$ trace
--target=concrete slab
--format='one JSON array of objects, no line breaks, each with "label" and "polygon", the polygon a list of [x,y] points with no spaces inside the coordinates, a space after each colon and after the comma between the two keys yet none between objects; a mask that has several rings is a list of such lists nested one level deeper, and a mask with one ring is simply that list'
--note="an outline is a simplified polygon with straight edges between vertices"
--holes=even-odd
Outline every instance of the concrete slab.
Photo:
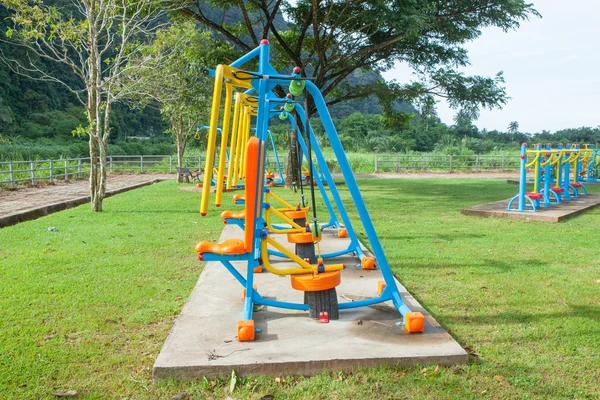
[{"label": "concrete slab", "polygon": [[[507,179],[507,182],[508,184],[519,185],[520,181],[517,179]],[[600,183],[600,181],[596,182],[583,182],[584,185],[599,185]],[[529,181],[528,180],[527,185],[533,185],[533,181]]]},{"label": "concrete slab", "polygon": [[[91,197],[87,195],[81,195],[86,189],[89,193],[89,183],[81,181],[75,184],[51,186],[38,189],[30,188],[9,193],[0,198],[0,229],[23,222],[36,219],[90,202]],[[119,176],[113,176],[107,184],[106,198],[131,190],[150,185],[165,179],[140,175],[131,179],[123,179],[119,181]],[[21,201],[22,196],[28,196],[28,202]]]},{"label": "concrete slab", "polygon": [[[153,373],[155,379],[171,378],[188,379],[203,377],[227,377],[234,369],[239,376],[258,375],[279,375],[290,374],[309,375],[328,370],[344,370],[383,365],[409,365],[435,362],[444,365],[465,363],[469,356],[460,346],[420,305],[400,284],[403,300],[412,310],[422,312],[426,319],[425,333],[410,334],[394,324],[402,318],[392,305],[387,303],[353,310],[340,310],[340,319],[325,325],[309,318],[308,312],[287,310],[260,306],[254,314],[256,327],[261,329],[254,342],[237,342],[236,327],[243,309],[242,288],[220,263],[209,262],[205,267],[196,286],[171,331],[154,365]],[[342,273],[342,283],[337,289],[339,302],[351,301],[376,296],[378,280],[382,279],[379,271],[364,271],[357,265],[358,257],[344,256],[335,260],[349,266]],[[265,297],[284,301],[303,302],[303,293],[291,288],[290,277],[279,277],[269,273],[255,274],[258,291]],[[326,231],[321,246],[323,252],[348,248],[349,240],[335,237]],[[219,241],[242,237],[242,231],[238,227],[226,226]],[[291,263],[272,256],[273,265],[280,268]]]},{"label": "concrete slab", "polygon": [[462,215],[483,217],[490,218],[503,218],[516,220],[537,221],[550,222],[555,223],[560,222],[568,218],[582,213],[600,204],[600,194],[592,193],[572,200],[563,202],[559,205],[554,205],[550,208],[540,208],[535,212],[528,212],[508,211],[507,208],[510,199],[488,203],[460,210]]}]

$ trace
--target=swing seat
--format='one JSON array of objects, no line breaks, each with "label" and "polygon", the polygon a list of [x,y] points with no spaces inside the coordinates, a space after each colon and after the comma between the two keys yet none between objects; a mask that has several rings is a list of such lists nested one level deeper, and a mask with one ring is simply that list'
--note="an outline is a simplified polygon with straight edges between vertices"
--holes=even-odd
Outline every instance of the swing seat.
[{"label": "swing seat", "polygon": [[307,211],[305,210],[295,210],[291,211],[284,211],[283,214],[287,217],[293,220],[307,218]]},{"label": "swing seat", "polygon": [[562,193],[564,192],[564,188],[558,187],[552,187],[554,188],[550,188],[550,190],[556,193]]},{"label": "swing seat", "polygon": [[321,236],[317,237],[313,236],[312,232],[303,232],[299,233],[288,233],[288,242],[291,243],[298,244],[302,244],[318,242],[321,240]]},{"label": "swing seat", "polygon": [[274,173],[270,172],[269,172],[265,174],[265,178],[268,179],[274,179],[275,175]]},{"label": "swing seat", "polygon": [[526,192],[526,196],[528,197],[532,200],[536,200],[544,198],[543,197],[543,195],[539,193],[533,192]]},{"label": "swing seat", "polygon": [[234,202],[241,201],[245,201],[245,195],[239,194],[234,194],[232,198]]},{"label": "swing seat", "polygon": [[202,241],[197,244],[195,248],[195,252],[200,253],[209,253],[225,255],[240,255],[245,253],[245,245],[243,240],[237,239],[231,239],[225,241],[221,243],[213,243],[206,241]]},{"label": "swing seat", "polygon": [[577,183],[571,183],[571,186],[575,188],[581,188],[582,186],[581,184]]},{"label": "swing seat", "polygon": [[245,219],[245,211],[236,211],[226,210],[221,213],[221,218],[224,219]]}]

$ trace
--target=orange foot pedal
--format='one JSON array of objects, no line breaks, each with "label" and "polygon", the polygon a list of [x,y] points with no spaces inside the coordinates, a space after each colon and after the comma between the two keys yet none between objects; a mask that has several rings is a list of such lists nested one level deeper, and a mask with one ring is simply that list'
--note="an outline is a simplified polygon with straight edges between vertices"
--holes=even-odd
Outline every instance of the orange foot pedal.
[{"label": "orange foot pedal", "polygon": [[338,231],[338,237],[341,238],[346,238],[348,235],[347,229],[343,228],[339,228]]},{"label": "orange foot pedal", "polygon": [[378,281],[378,287],[377,292],[378,296],[381,296],[386,286],[386,285],[385,281],[380,281],[382,280]]},{"label": "orange foot pedal", "polygon": [[405,315],[405,326],[406,330],[410,333],[419,333],[424,331],[424,316],[419,312],[410,312]]},{"label": "orange foot pedal", "polygon": [[255,338],[255,326],[253,320],[239,320],[238,323],[238,339],[240,342],[247,341],[253,341]]}]

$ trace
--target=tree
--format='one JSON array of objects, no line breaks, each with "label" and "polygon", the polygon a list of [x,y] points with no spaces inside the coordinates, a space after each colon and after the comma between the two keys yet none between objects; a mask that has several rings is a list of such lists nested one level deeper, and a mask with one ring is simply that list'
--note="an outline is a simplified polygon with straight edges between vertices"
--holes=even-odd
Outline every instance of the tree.
[{"label": "tree", "polygon": [[[396,100],[413,100],[428,95],[436,95],[448,98],[451,105],[475,110],[479,107],[496,107],[506,102],[506,94],[501,86],[502,78],[468,77],[456,72],[455,68],[469,64],[464,44],[479,37],[483,27],[494,26],[507,30],[516,28],[531,15],[538,15],[533,6],[522,0],[454,0],[442,2],[431,0],[414,2],[376,1],[303,0],[288,2],[280,0],[220,0],[204,1],[184,0],[181,12],[222,35],[244,52],[257,46],[262,37],[270,37],[275,48],[274,65],[281,69],[296,65],[303,68],[303,74],[312,76],[330,105],[349,99],[366,97],[372,94],[386,94]],[[391,69],[396,62],[406,63],[413,67],[420,79],[412,83],[381,82],[349,87],[344,81],[354,70],[369,69],[381,72]],[[287,27],[278,28],[276,21],[282,14],[286,16]]]},{"label": "tree", "polygon": [[170,27],[157,31],[155,41],[141,49],[139,56],[132,59],[129,65],[130,77],[128,81],[137,86],[135,90],[137,94],[133,99],[138,105],[144,106],[153,102],[159,105],[162,117],[168,122],[177,147],[177,165],[182,168],[184,154],[189,141],[194,137],[197,127],[203,120],[207,122],[210,111],[213,88],[212,81],[202,71],[207,67],[212,67],[220,61],[232,58],[233,49],[229,44],[214,38],[211,32],[200,32],[192,20],[182,21],[177,20]]},{"label": "tree", "polygon": [[[241,51],[248,51],[258,45],[261,38],[269,38],[273,46],[274,66],[280,70],[296,66],[301,67],[303,75],[312,77],[315,84],[326,98],[329,106],[346,100],[363,98],[376,94],[384,108],[385,118],[390,119],[395,112],[393,106],[397,101],[407,102],[437,96],[444,97],[453,108],[460,108],[474,116],[481,107],[490,108],[501,107],[507,100],[501,72],[494,77],[466,76],[456,69],[469,63],[464,44],[480,36],[482,28],[493,26],[506,30],[517,28],[521,22],[538,13],[532,5],[522,0],[456,0],[442,1],[432,0],[414,1],[300,0],[292,2],[280,0],[172,0],[182,7],[181,12],[228,39]],[[346,78],[356,70],[363,69],[383,72],[392,68],[397,63],[406,63],[414,69],[417,80],[413,82],[378,82],[355,86],[348,85]],[[314,105],[309,98],[308,115],[314,112]],[[281,22],[282,14],[287,19]]]},{"label": "tree", "polygon": [[519,125],[517,121],[512,121],[509,125],[507,130],[512,136],[512,140],[513,142],[516,137],[516,136],[519,132]]},{"label": "tree", "polygon": [[[48,5],[42,0],[1,0],[0,3],[13,12],[10,16],[13,26],[7,30],[6,35],[9,41],[27,52],[28,58],[26,62],[0,54],[0,59],[16,73],[38,80],[59,83],[73,93],[85,108],[88,122],[86,127],[81,126],[73,133],[89,136],[91,206],[93,211],[101,212],[106,186],[106,161],[108,141],[111,131],[110,117],[113,104],[129,96],[136,87],[135,83],[123,86],[122,82],[127,73],[126,65],[131,55],[139,51],[143,39],[149,38],[154,30],[161,27],[160,19],[164,0],[66,0],[71,12],[63,13],[58,7]],[[72,71],[73,76],[67,78],[43,67],[38,60],[61,63]]]}]

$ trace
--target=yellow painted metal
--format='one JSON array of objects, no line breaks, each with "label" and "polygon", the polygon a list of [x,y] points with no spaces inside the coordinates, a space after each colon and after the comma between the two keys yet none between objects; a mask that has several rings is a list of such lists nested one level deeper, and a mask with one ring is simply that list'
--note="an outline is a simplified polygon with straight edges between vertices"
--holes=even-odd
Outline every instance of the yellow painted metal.
[{"label": "yellow painted metal", "polygon": [[[247,143],[250,138],[251,116],[250,110],[248,107],[248,111],[246,115],[246,125],[244,129],[244,143]],[[240,176],[241,178],[245,178],[245,174],[247,161],[247,146],[244,146],[242,150],[242,155],[240,172]]]},{"label": "yellow painted metal", "polygon": [[235,99],[234,112],[232,126],[232,136],[230,148],[230,157],[227,169],[227,183],[226,188],[228,191],[232,189],[233,172],[235,169],[235,159],[237,152],[237,145],[239,128],[240,112],[242,106],[241,101],[241,93],[235,93]]},{"label": "yellow painted metal", "polygon": [[[269,237],[261,239],[261,252],[264,256],[268,254],[268,245],[270,245],[288,257],[292,261],[299,265],[301,268],[296,268],[278,269],[273,267],[270,263],[268,256],[263,258],[263,266],[270,272],[277,275],[288,275],[305,274],[311,272],[314,274],[318,274],[318,266],[313,266],[288,250],[283,246]],[[324,267],[325,272],[339,271],[344,269],[344,264],[332,264]]]},{"label": "yellow painted metal", "polygon": [[243,154],[245,141],[244,143],[246,120],[247,116],[246,111],[246,107],[242,105],[241,112],[239,129],[238,130],[238,148],[236,154],[235,166],[234,173],[234,185],[236,185],[238,180],[241,179],[241,162]]},{"label": "yellow painted metal", "polygon": [[227,155],[228,134],[229,134],[231,116],[232,98],[232,88],[231,84],[226,83],[225,88],[225,101],[220,148],[220,153],[216,186],[215,202],[216,206],[220,206],[222,202],[222,198],[224,183],[225,166]]},{"label": "yellow painted metal", "polygon": [[238,79],[235,74],[240,72],[245,73],[237,68],[228,65],[224,65],[224,69],[223,76],[231,85],[235,87],[249,89],[253,88],[250,80],[242,79]]},{"label": "yellow painted metal", "polygon": [[216,143],[217,130],[219,119],[219,112],[220,108],[224,66],[222,65],[217,65],[215,72],[215,79],[210,120],[206,154],[206,159],[204,173],[204,179],[201,202],[200,205],[200,214],[204,216],[207,214],[211,186],[212,174],[212,170],[214,159]]},{"label": "yellow painted metal", "polygon": [[[296,223],[291,219],[278,210],[272,207],[268,208],[270,209],[265,210],[265,222],[270,232],[275,233],[281,234],[296,233],[301,233],[306,232],[306,227],[302,227]],[[271,222],[271,214],[273,214],[280,218],[287,223],[291,225],[291,228],[287,229],[273,229]]]}]

